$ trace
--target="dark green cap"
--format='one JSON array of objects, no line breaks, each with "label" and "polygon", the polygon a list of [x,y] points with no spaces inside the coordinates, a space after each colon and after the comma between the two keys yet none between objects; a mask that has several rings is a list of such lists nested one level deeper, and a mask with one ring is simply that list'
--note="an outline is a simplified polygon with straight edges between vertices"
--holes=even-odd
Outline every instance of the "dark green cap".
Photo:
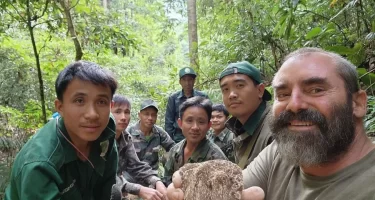
[{"label": "dark green cap", "polygon": [[148,100],[145,100],[141,103],[140,110],[141,111],[149,107],[154,107],[158,112],[158,107],[156,102],[150,99],[146,99]]},{"label": "dark green cap", "polygon": [[[243,61],[241,62],[231,63],[221,72],[219,77],[219,81],[224,77],[228,75],[240,73],[240,74],[244,74],[248,76],[252,79],[259,84],[259,83],[263,83],[259,69],[254,66],[248,62],[247,61]],[[263,99],[266,101],[271,100],[272,98],[272,96],[266,88],[263,95]]]},{"label": "dark green cap", "polygon": [[179,72],[179,78],[181,79],[182,77],[186,75],[190,75],[194,77],[194,78],[196,77],[196,73],[195,72],[192,68],[188,67],[186,67],[182,68]]}]

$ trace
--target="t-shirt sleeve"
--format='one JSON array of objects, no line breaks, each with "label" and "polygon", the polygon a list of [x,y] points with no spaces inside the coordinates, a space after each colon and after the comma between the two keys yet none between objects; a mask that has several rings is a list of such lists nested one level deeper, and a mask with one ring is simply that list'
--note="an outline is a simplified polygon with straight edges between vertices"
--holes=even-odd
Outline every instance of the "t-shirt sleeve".
[{"label": "t-shirt sleeve", "polygon": [[272,166],[272,164],[275,158],[277,150],[277,146],[275,142],[266,147],[243,171],[244,187],[244,188],[248,188],[252,186],[257,186],[261,187],[265,192],[267,188],[267,183]]},{"label": "t-shirt sleeve", "polygon": [[15,176],[15,178],[11,182],[7,192],[6,199],[12,199],[33,200],[37,199],[50,200],[57,200],[61,199],[61,195],[58,187],[58,183],[62,181],[61,180],[58,173],[53,166],[46,162],[35,162],[24,165],[20,173]]}]

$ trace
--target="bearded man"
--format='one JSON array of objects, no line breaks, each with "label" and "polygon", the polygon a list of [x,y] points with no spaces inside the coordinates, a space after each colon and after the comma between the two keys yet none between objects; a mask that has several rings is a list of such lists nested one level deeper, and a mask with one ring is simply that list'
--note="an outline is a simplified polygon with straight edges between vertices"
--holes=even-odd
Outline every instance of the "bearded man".
[{"label": "bearded man", "polygon": [[[283,64],[275,76],[272,84],[275,97],[270,124],[275,141],[267,147],[243,170],[244,188],[242,198],[252,200],[258,199],[277,200],[301,199],[306,200],[330,200],[353,199],[359,200],[375,199],[375,187],[373,183],[375,179],[375,146],[367,136],[364,127],[364,119],[367,108],[367,94],[358,87],[358,76],[354,65],[339,55],[316,48],[302,48],[288,55]],[[172,183],[168,189],[168,195],[174,200],[176,195],[183,195],[182,190],[173,188]],[[262,190],[253,187],[258,185]]]}]

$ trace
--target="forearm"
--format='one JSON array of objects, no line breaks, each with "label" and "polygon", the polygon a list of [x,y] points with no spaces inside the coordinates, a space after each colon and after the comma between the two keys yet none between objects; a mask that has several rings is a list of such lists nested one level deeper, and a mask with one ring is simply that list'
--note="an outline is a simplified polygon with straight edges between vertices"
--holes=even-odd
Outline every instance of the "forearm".
[{"label": "forearm", "polygon": [[124,192],[129,193],[134,195],[138,195],[142,186],[140,184],[128,182],[129,181],[125,181],[125,182],[122,188],[122,192]]},{"label": "forearm", "polygon": [[159,177],[155,176],[150,176],[145,182],[149,185],[153,187],[154,188],[156,188],[156,183],[157,181],[161,181],[161,179]]}]

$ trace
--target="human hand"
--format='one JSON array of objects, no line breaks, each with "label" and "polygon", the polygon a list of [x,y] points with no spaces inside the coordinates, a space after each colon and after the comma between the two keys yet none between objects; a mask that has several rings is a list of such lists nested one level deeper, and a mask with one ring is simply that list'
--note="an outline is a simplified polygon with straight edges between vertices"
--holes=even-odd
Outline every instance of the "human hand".
[{"label": "human hand", "polygon": [[[181,191],[182,184],[182,180],[179,171],[176,171],[173,175],[172,182],[173,183],[169,185],[167,189],[167,195],[169,199],[170,200],[184,200],[184,194],[182,190]],[[254,186],[253,186],[242,191],[241,199],[244,200],[264,200],[265,196],[264,192],[260,187]]]},{"label": "human hand", "polygon": [[165,199],[163,194],[157,190],[151,188],[145,187],[142,186],[138,195],[139,196],[143,199],[146,200],[163,200]]},{"label": "human hand", "polygon": [[168,200],[167,195],[167,189],[164,184],[160,181],[157,181],[155,185],[157,191],[159,191],[162,195],[163,193],[163,197],[165,197],[165,200]]}]

